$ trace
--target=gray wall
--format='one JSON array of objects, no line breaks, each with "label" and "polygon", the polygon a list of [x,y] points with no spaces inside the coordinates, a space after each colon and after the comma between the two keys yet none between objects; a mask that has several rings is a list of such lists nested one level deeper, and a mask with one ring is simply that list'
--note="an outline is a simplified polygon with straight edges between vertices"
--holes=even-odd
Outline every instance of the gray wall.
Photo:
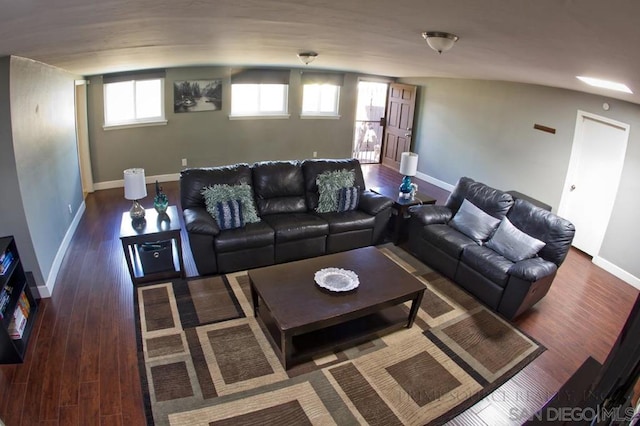
[{"label": "gray wall", "polygon": [[10,95],[10,71],[11,57],[0,57],[0,178],[2,183],[0,189],[0,236],[7,236],[11,235],[15,237],[17,246],[24,264],[30,266],[26,267],[39,273],[34,249],[29,232],[20,191],[16,166],[12,134]]},{"label": "gray wall", "polygon": [[[541,86],[506,82],[436,78],[402,79],[403,82],[420,86],[420,97],[414,129],[414,150],[420,154],[418,171],[452,185],[462,176],[468,176],[502,189],[514,189],[550,204],[557,211],[568,167],[578,109],[630,124],[631,128],[624,167],[614,209],[599,256],[640,278],[640,268],[635,247],[640,239],[640,222],[635,218],[640,207],[640,106],[625,102],[579,92]],[[532,129],[536,123],[558,129],[555,135]],[[602,102],[609,102],[610,111],[603,111]]]},{"label": "gray wall", "polygon": [[[24,58],[12,57],[2,59],[3,73],[8,69],[8,94],[0,91],[0,112],[2,159],[3,193],[1,233],[16,235],[19,249],[27,270],[33,270],[37,285],[44,285],[65,235],[82,201],[82,194],[76,144],[75,113],[75,76],[57,68]],[[6,89],[6,74],[3,74],[0,83]],[[10,120],[6,116],[6,110],[10,110]],[[72,208],[72,214],[68,208],[70,204]]]},{"label": "gray wall", "polygon": [[[91,77],[88,90],[89,135],[93,174],[95,183],[123,180],[123,170],[132,167],[143,167],[147,176],[177,173],[181,170],[181,158],[187,158],[189,167],[211,166],[267,160],[282,160],[311,158],[315,150],[321,158],[350,158],[357,96],[357,74],[347,74],[340,94],[339,119],[301,119],[302,91],[299,69],[291,70],[288,110],[291,116],[287,119],[266,119],[230,120],[230,81],[231,69],[227,67],[168,68],[165,82],[165,111],[168,122],[167,126],[140,127],[103,131],[104,116],[102,76]],[[221,79],[223,83],[223,105],[220,111],[173,113],[173,82],[187,79]]]}]

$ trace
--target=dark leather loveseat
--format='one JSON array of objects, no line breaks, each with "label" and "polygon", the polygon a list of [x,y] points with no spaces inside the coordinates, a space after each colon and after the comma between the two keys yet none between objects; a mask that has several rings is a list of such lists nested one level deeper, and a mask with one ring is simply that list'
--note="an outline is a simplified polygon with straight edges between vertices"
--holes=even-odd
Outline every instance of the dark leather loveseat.
[{"label": "dark leather loveseat", "polygon": [[[534,305],[547,293],[559,267],[567,256],[575,231],[574,227],[570,222],[523,199],[515,199],[509,194],[463,176],[459,181],[444,206],[432,205],[417,206],[410,208],[408,249],[418,258],[454,281],[491,308],[509,319],[513,319]],[[516,252],[517,245],[494,243],[499,239],[497,229],[479,238],[473,234],[473,229],[465,231],[472,237],[460,231],[466,229],[453,219],[460,210],[465,199],[501,223],[496,227],[501,227],[505,218],[519,231],[512,231],[528,243],[531,237],[539,241],[533,243],[534,248],[522,260]],[[496,247],[506,255],[496,251],[491,247]],[[520,248],[527,250],[527,243]]]},{"label": "dark leather loveseat", "polygon": [[[230,272],[317,256],[376,244],[380,241],[391,214],[392,201],[385,197],[366,190],[360,164],[356,159],[332,160],[276,161],[208,168],[195,168],[182,170],[180,178],[181,203],[190,245],[198,271],[202,275]],[[250,184],[260,222],[248,223],[239,228],[221,230],[216,221],[206,209],[205,200],[201,192],[204,187],[218,184],[235,185]],[[351,169],[354,173],[354,185],[360,189],[359,200],[356,210],[322,213],[315,212],[319,201],[319,191],[316,181],[320,173]]]}]

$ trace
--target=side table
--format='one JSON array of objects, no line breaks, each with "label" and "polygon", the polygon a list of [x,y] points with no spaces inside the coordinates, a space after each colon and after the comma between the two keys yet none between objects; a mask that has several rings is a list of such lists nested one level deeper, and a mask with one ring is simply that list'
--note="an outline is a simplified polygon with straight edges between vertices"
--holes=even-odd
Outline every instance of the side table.
[{"label": "side table", "polygon": [[[133,222],[128,212],[123,212],[120,230],[120,236],[126,261],[133,284],[155,281],[172,278],[185,277],[181,237],[181,227],[177,207],[170,205],[164,214],[158,214],[154,208],[145,210],[145,219],[140,223]],[[145,274],[139,252],[139,247],[143,244],[154,243],[161,241],[171,241],[171,260],[174,265],[167,265],[167,270]]]},{"label": "side table", "polygon": [[369,189],[374,192],[387,197],[394,201],[393,207],[395,215],[395,219],[393,223],[393,231],[391,236],[391,240],[394,244],[398,245],[403,237],[406,225],[406,220],[408,217],[408,209],[412,206],[424,204],[436,204],[436,199],[427,195],[418,192],[412,199],[399,198],[399,192],[397,187],[374,187]]}]

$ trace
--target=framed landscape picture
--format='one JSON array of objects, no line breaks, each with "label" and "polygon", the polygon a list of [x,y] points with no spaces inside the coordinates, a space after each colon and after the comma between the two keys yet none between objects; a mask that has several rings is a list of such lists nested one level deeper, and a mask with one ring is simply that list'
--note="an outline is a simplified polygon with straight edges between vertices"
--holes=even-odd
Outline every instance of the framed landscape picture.
[{"label": "framed landscape picture", "polygon": [[212,111],[220,110],[222,106],[222,80],[186,80],[184,81],[174,81],[174,113]]}]

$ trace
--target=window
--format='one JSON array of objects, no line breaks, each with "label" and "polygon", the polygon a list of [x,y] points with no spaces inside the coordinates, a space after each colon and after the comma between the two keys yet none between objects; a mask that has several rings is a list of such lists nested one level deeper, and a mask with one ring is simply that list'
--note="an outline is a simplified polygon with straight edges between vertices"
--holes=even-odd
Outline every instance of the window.
[{"label": "window", "polygon": [[231,78],[231,113],[230,118],[288,118],[288,90],[290,71],[274,69],[247,69],[236,72]]},{"label": "window", "polygon": [[164,73],[160,76],[158,72],[150,73],[114,74],[103,77],[104,97],[104,128],[156,124],[166,124],[164,109]]},{"label": "window", "polygon": [[231,116],[266,116],[270,115],[275,116],[287,115],[288,105],[288,85],[280,84],[232,84],[232,93]]},{"label": "window", "polygon": [[305,84],[303,90],[303,97],[302,116],[338,116],[339,100],[339,93],[340,87],[332,84]]},{"label": "window", "polygon": [[340,88],[343,84],[344,78],[344,74],[329,73],[321,72],[304,72],[301,77],[301,81],[303,85],[303,100],[302,105],[301,118],[339,118],[339,98]]}]

